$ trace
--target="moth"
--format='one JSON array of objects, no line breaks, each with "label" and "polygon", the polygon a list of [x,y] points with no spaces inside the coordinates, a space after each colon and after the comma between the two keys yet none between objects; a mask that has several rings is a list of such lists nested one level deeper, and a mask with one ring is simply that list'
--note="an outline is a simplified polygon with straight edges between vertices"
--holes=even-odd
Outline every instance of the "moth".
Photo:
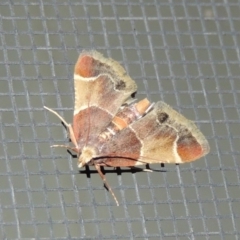
[{"label": "moth", "polygon": [[193,122],[187,119],[179,113],[174,110],[164,102],[151,103],[147,98],[136,102],[133,96],[137,89],[135,81],[130,78],[122,66],[117,62],[110,58],[106,58],[97,51],[83,51],[80,55],[76,63],[74,73],[75,101],[73,119],[73,123],[69,124],[55,111],[45,106],[44,108],[55,114],[67,128],[69,136],[73,146],[63,145],[54,145],[51,147],[63,147],[75,152],[78,156],[78,167],[81,168],[87,165],[94,166],[102,179],[106,187],[110,191],[118,206],[119,203],[105,176],[102,172],[101,167],[136,167],[140,165],[159,163],[170,163],[179,164],[193,161],[205,155],[209,152],[209,146],[208,142]]}]

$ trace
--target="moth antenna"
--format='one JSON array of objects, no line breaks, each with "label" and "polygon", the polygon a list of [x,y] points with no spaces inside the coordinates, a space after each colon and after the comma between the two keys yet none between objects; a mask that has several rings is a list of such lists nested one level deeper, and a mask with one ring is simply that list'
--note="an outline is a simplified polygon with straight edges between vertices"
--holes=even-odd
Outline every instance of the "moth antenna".
[{"label": "moth antenna", "polygon": [[99,174],[102,179],[104,183],[104,184],[113,197],[118,207],[119,205],[119,203],[113,191],[108,183],[104,174],[103,174],[99,165],[96,164],[94,165]]},{"label": "moth antenna", "polygon": [[51,112],[55,115],[63,122],[65,126],[69,128],[69,124],[55,111],[45,106],[44,107],[44,108]]},{"label": "moth antenna", "polygon": [[77,148],[78,144],[77,146],[77,142],[73,131],[72,125],[67,123],[57,112],[45,106],[44,107],[44,108],[51,112],[59,118],[64,124],[67,128],[68,129],[70,138],[75,147]]},{"label": "moth antenna", "polygon": [[[94,159],[107,158],[121,158],[131,160],[135,162],[139,162],[143,164],[142,165],[146,164],[163,163],[168,163],[165,161],[166,162],[162,161],[164,162],[159,161],[159,159],[147,157],[141,156],[138,157],[142,159],[140,160],[141,159],[137,159],[129,157],[128,156],[132,154],[130,153],[126,153],[123,155],[110,154],[104,155],[99,155],[95,157],[94,158]],[[154,171],[156,170],[147,169],[147,167],[145,171],[148,172]],[[177,162],[172,163],[174,164]],[[145,169],[140,168],[143,170]],[[133,167],[135,167],[134,165]]]}]

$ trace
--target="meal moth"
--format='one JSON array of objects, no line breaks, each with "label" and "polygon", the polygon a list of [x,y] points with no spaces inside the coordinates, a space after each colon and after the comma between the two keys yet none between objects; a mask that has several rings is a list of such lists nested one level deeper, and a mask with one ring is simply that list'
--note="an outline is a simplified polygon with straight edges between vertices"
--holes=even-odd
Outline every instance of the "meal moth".
[{"label": "meal moth", "polygon": [[74,69],[75,102],[73,118],[73,123],[69,124],[55,111],[46,107],[45,108],[56,115],[68,129],[70,140],[74,146],[60,145],[53,145],[53,147],[64,147],[78,154],[78,167],[81,168],[87,165],[93,165],[99,174],[108,190],[110,191],[117,204],[119,204],[117,199],[101,170],[101,166],[108,167],[135,167],[140,165],[156,163],[175,163],[179,164],[193,161],[205,155],[209,152],[209,146],[208,142],[193,122],[187,119],[179,113],[163,102],[152,103],[146,98],[137,102],[134,101],[133,95],[137,89],[135,81],[130,78],[122,66],[117,62],[110,58],[106,58],[97,51],[83,51],[80,55]]}]

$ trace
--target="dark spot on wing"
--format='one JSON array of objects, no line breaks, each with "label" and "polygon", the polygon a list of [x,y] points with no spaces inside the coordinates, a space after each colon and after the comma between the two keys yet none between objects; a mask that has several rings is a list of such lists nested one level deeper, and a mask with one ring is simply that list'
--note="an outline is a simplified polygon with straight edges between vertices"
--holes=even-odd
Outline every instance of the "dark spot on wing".
[{"label": "dark spot on wing", "polygon": [[119,90],[124,90],[126,87],[126,83],[122,80],[118,80],[116,83],[115,88]]},{"label": "dark spot on wing", "polygon": [[166,113],[162,112],[160,113],[159,113],[157,117],[158,117],[158,121],[161,123],[162,123],[166,122],[169,117],[170,116]]}]

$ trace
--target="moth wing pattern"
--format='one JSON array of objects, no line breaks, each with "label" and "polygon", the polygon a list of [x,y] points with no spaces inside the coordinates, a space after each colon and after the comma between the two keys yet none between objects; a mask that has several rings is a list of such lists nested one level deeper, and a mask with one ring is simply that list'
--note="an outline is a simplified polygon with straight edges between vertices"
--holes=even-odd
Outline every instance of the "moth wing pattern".
[{"label": "moth wing pattern", "polygon": [[90,143],[98,134],[102,132],[112,119],[119,109],[131,96],[137,89],[136,83],[127,75],[123,67],[117,62],[109,58],[105,58],[99,53],[95,51],[83,51],[80,55],[75,67],[74,74],[75,100],[73,126],[74,134],[80,148],[87,142]]},{"label": "moth wing pattern", "polygon": [[116,156],[105,160],[107,165],[113,166],[121,161],[125,158],[125,165],[139,165],[149,163],[181,163],[193,161],[205,155],[209,152],[209,146],[207,141],[203,135],[198,129],[196,125],[191,121],[187,119],[182,115],[174,110],[165,103],[160,101],[155,104],[154,109],[137,121],[134,122],[126,128],[121,131],[103,146],[101,154],[103,155]]},{"label": "moth wing pattern", "polygon": [[[193,161],[205,155],[209,152],[209,147],[208,142],[195,124],[173,109],[165,103],[160,101],[155,106],[152,112],[151,112],[139,121],[133,123],[131,127],[143,144],[141,151],[141,159],[144,160],[144,158],[148,159],[149,163],[159,162],[164,163],[184,163]],[[141,128],[141,132],[137,130]]]},{"label": "moth wing pattern", "polygon": [[45,108],[54,114],[65,124],[68,129],[70,138],[74,147],[62,145],[52,145],[55,147],[65,147],[72,150],[78,154],[78,167],[80,168],[86,165],[94,165],[97,171],[118,205],[120,205],[114,193],[101,170],[101,166],[118,167],[133,167],[139,165],[154,163],[183,163],[193,161],[205,155],[209,152],[209,146],[207,141],[195,124],[174,110],[165,103],[160,101],[155,104],[151,104],[148,99],[144,99],[135,104],[131,96],[137,89],[136,83],[129,77],[123,67],[117,62],[112,59],[103,57],[102,53],[93,50],[91,51],[83,51],[80,55],[76,63],[74,71],[75,102],[74,109],[73,123],[69,124],[55,111],[46,107]]}]

